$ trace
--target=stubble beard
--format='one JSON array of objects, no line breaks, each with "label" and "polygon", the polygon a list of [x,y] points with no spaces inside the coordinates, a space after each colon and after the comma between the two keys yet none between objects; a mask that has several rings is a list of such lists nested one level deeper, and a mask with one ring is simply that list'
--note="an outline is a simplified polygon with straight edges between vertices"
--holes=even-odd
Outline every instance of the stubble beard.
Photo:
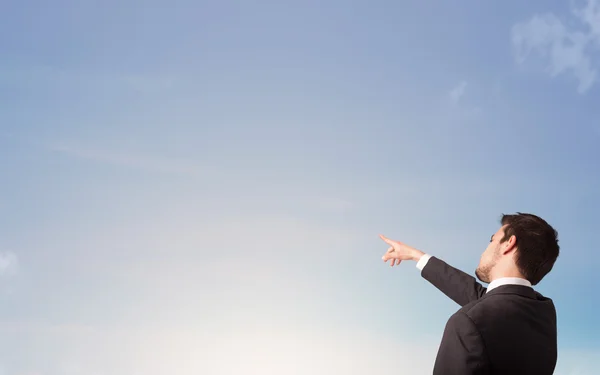
[{"label": "stubble beard", "polygon": [[490,271],[493,265],[488,265],[484,266],[481,266],[476,269],[475,273],[477,277],[481,282],[488,283],[490,282]]},{"label": "stubble beard", "polygon": [[477,278],[481,281],[485,283],[489,283],[490,281],[490,275],[491,271],[496,264],[499,256],[499,246],[495,249],[493,257],[489,262],[489,263],[484,265],[480,265],[475,271]]}]

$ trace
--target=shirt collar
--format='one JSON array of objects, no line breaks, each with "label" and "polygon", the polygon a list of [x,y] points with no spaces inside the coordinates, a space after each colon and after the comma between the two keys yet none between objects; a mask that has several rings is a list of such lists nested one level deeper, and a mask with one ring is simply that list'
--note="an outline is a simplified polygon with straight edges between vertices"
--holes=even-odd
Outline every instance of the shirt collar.
[{"label": "shirt collar", "polygon": [[499,278],[492,281],[488,286],[486,293],[499,286],[504,285],[520,285],[530,287],[533,285],[527,280],[522,278],[512,277],[502,277],[504,278]]}]

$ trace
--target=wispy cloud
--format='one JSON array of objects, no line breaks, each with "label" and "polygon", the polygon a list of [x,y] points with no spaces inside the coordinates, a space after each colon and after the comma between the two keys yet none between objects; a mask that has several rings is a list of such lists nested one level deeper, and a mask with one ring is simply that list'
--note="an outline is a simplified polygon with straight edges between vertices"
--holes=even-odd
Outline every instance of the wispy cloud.
[{"label": "wispy cloud", "polygon": [[[325,193],[321,186],[322,182],[316,183],[312,188],[308,182],[300,187],[294,184],[284,184],[280,183],[267,186],[260,185],[259,191],[250,190],[252,185],[257,183],[256,173],[244,168],[225,167],[210,165],[194,159],[180,158],[158,155],[153,155],[133,150],[117,150],[101,145],[92,145],[76,141],[64,141],[51,143],[35,144],[37,146],[70,158],[83,160],[91,163],[135,170],[157,175],[183,176],[192,180],[211,181],[211,183],[230,181],[228,189],[231,191],[239,186],[240,179],[245,181],[243,197],[247,197],[251,195],[257,200],[274,202],[279,199],[281,203],[290,204],[289,196],[294,196],[294,202],[306,208],[317,209],[322,212],[346,212],[356,207],[356,202],[351,201],[338,191]],[[239,199],[240,196],[228,199]]]},{"label": "wispy cloud", "polygon": [[47,147],[52,151],[58,152],[71,157],[83,159],[101,163],[147,171],[152,172],[182,175],[193,177],[198,177],[202,176],[209,171],[208,167],[199,165],[186,160],[182,160],[173,158],[159,157],[136,153],[101,149],[70,143],[56,143]]},{"label": "wispy cloud", "polygon": [[12,252],[0,252],[0,277],[7,276],[11,276],[17,273],[18,269],[18,258],[16,254]]},{"label": "wispy cloud", "polygon": [[463,96],[464,96],[467,85],[467,81],[462,81],[454,88],[450,91],[449,96],[453,103],[458,103]]},{"label": "wispy cloud", "polygon": [[444,101],[450,105],[449,111],[446,117],[450,116],[460,122],[461,122],[467,119],[473,119],[482,114],[482,109],[467,98],[467,90],[470,86],[466,80],[460,80],[451,90],[447,92]]},{"label": "wispy cloud", "polygon": [[537,14],[527,21],[519,23],[513,26],[511,34],[512,43],[515,49],[517,62],[522,63],[533,53],[537,53],[543,59],[548,61],[547,73],[553,77],[563,74],[571,74],[578,82],[577,91],[582,94],[588,91],[598,80],[596,67],[598,62],[594,53],[600,51],[600,2],[596,0],[588,0],[585,7],[571,10],[573,15],[582,27],[578,28],[571,26],[571,22],[566,24],[552,13]]}]

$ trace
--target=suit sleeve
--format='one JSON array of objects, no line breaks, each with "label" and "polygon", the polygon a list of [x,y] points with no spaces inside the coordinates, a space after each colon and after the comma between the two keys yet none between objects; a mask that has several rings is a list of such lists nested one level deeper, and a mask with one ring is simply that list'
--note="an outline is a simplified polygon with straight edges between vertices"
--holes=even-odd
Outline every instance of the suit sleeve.
[{"label": "suit sleeve", "polygon": [[418,267],[422,270],[421,275],[443,293],[461,306],[465,305],[480,298],[485,294],[486,290],[474,277],[469,275],[462,271],[452,267],[438,258],[427,255]]},{"label": "suit sleeve", "polygon": [[471,318],[463,312],[459,311],[450,318],[446,326],[441,344],[435,362],[433,375],[487,375],[491,374],[491,369],[483,341],[480,334]]}]

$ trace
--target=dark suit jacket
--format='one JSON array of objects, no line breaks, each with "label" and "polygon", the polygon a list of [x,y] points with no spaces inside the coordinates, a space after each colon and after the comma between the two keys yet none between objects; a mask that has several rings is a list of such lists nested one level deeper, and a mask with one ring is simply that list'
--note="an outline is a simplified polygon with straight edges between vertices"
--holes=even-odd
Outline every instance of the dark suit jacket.
[{"label": "dark suit jacket", "polygon": [[462,307],[447,322],[434,366],[433,375],[553,375],[557,359],[557,337],[556,312],[552,300],[541,295],[530,287],[518,285],[501,285],[487,293],[485,288],[473,277],[449,265],[437,258],[431,257],[423,269],[421,275]]}]

